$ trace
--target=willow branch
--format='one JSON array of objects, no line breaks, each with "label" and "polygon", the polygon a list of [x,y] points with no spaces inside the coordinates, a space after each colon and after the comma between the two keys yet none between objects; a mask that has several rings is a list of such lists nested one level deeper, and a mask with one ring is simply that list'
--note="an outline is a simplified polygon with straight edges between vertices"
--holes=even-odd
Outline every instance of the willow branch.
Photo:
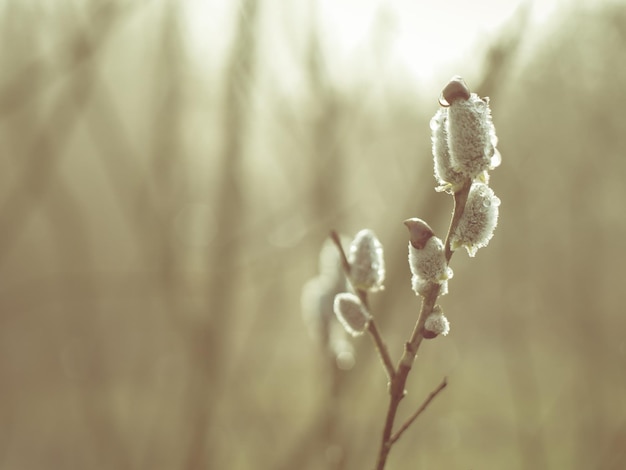
[{"label": "willow branch", "polygon": [[[396,373],[386,345],[381,336],[374,319],[370,313],[370,319],[368,323],[368,331],[375,345],[384,367],[390,382],[394,379]],[[330,232],[330,237],[336,246],[339,252],[343,269],[345,274],[353,289],[369,313],[369,304],[366,291],[353,287],[350,275],[350,265],[344,250],[339,235],[335,230]]]},{"label": "willow branch", "polygon": [[330,237],[336,246],[339,252],[341,259],[342,266],[345,274],[348,279],[350,279],[350,272],[351,270],[350,265],[342,245],[340,238],[338,234],[334,229],[330,233]]}]

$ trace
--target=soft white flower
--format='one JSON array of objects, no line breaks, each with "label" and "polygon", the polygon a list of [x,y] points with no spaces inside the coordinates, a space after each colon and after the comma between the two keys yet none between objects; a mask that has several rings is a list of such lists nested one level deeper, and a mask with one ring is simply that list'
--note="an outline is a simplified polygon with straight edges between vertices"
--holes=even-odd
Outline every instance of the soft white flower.
[{"label": "soft white flower", "polygon": [[412,274],[426,281],[440,282],[452,278],[452,272],[447,264],[443,242],[437,237],[433,235],[426,243],[423,249],[418,249],[409,243],[409,262]]},{"label": "soft white flower", "polygon": [[403,221],[409,231],[409,264],[412,275],[412,287],[416,294],[424,296],[433,283],[440,285],[440,295],[447,293],[447,280],[452,278],[453,272],[448,266],[445,254],[444,244],[439,238],[435,236],[432,230],[428,224],[419,218],[413,218]]},{"label": "soft white flower", "polygon": [[488,98],[481,98],[473,92],[468,99],[456,99],[447,109],[446,130],[451,161],[453,168],[467,177],[474,179],[499,164],[499,154],[496,154],[495,145],[497,141],[491,115]]},{"label": "soft white flower", "polygon": [[352,283],[355,288],[374,292],[383,289],[383,284],[385,276],[385,269],[383,247],[372,230],[364,229],[357,233],[350,246],[348,257],[348,261],[350,265],[350,278]]},{"label": "soft white flower", "polygon": [[334,311],[339,321],[344,327],[347,332],[353,336],[359,336],[364,332],[368,325],[370,318],[369,314],[357,296],[351,293],[340,293],[335,296],[334,305]]},{"label": "soft white flower", "polygon": [[471,187],[463,214],[459,223],[451,237],[451,248],[455,250],[462,246],[466,248],[469,255],[473,257],[478,249],[487,245],[492,237],[498,220],[500,200],[489,186],[480,182],[474,182]]},{"label": "soft white flower", "polygon": [[434,281],[425,280],[415,275],[413,275],[411,279],[411,283],[412,289],[416,294],[425,297],[430,290],[433,284],[439,284],[439,295],[442,296],[448,294],[448,281],[446,280],[434,282]]},{"label": "soft white flower", "polygon": [[438,192],[445,191],[452,193],[456,192],[463,184],[467,178],[462,172],[458,171],[454,168],[448,146],[448,137],[446,125],[447,117],[447,108],[440,108],[430,122],[432,134],[432,149],[434,164],[434,175],[439,185],[436,189]]},{"label": "soft white flower", "polygon": [[427,332],[431,332],[431,335],[425,334],[431,337],[441,335],[445,336],[449,333],[450,329],[450,325],[448,320],[444,315],[442,310],[439,306],[435,306],[431,314],[427,318],[425,322],[424,327]]}]

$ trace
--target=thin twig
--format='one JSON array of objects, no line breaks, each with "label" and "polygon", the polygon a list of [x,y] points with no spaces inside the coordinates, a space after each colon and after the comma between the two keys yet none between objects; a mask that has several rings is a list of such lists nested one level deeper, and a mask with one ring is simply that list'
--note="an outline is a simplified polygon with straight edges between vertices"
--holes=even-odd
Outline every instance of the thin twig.
[{"label": "thin twig", "polygon": [[409,427],[429,405],[432,401],[447,385],[447,379],[445,376],[443,380],[440,384],[436,389],[432,391],[426,399],[414,414],[399,428],[397,432],[392,435],[390,439],[390,444],[393,445]]},{"label": "thin twig", "polygon": [[340,238],[338,234],[334,229],[330,233],[330,238],[335,244],[339,252],[343,269],[346,276],[349,280],[350,269],[351,271],[350,265],[342,245]]},{"label": "thin twig", "polygon": [[[387,374],[390,383],[392,382],[396,374],[393,364],[386,345],[379,332],[373,317],[368,322],[368,331],[374,342]],[[369,312],[369,304],[366,291],[353,287],[350,275],[350,265],[338,234],[335,230],[330,231],[330,238],[335,244],[339,252],[343,269],[346,276],[356,294]]]},{"label": "thin twig", "polygon": [[449,263],[453,252],[450,246],[450,239],[452,234],[456,229],[463,214],[469,193],[471,187],[472,181],[468,179],[460,190],[454,194],[454,209],[452,218],[445,241],[445,249],[446,259]]}]

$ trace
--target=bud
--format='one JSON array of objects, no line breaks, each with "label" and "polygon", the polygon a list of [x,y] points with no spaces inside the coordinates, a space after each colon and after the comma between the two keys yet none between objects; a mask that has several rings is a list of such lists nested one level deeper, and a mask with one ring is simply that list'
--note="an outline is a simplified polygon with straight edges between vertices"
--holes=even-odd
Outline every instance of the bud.
[{"label": "bud", "polygon": [[432,313],[428,316],[425,322],[423,336],[428,339],[434,338],[438,335],[442,335],[445,336],[449,333],[450,327],[449,321],[447,319],[444,315],[442,310],[440,306],[436,305],[433,309]]},{"label": "bud", "polygon": [[[413,274],[411,281],[412,290],[418,295],[425,297],[432,287],[435,284],[439,285],[439,296],[447,295],[448,291],[448,281],[446,280],[434,282],[434,281],[425,280]],[[450,269],[450,273],[452,272]]]},{"label": "bud", "polygon": [[351,293],[340,293],[335,296],[334,305],[334,311],[339,321],[344,327],[347,332],[353,336],[359,336],[364,332],[368,325],[370,314],[368,313],[358,297]]},{"label": "bud", "polygon": [[487,245],[492,237],[498,220],[500,200],[489,186],[480,182],[474,182],[471,187],[463,214],[459,223],[451,237],[451,248],[455,250],[462,246],[466,248],[469,256],[474,257],[478,249]]},{"label": "bud", "polygon": [[470,178],[475,178],[498,165],[501,157],[494,151],[497,140],[491,117],[488,98],[483,99],[472,93],[468,99],[457,99],[451,103],[447,110],[446,128],[448,136],[448,144],[452,165],[455,170]]},{"label": "bud", "polygon": [[452,193],[456,192],[463,184],[467,178],[464,174],[453,168],[452,162],[448,146],[448,136],[446,127],[447,115],[447,108],[440,108],[430,122],[432,134],[432,150],[434,162],[434,175],[439,185],[436,189],[437,192],[446,191]]},{"label": "bud", "polygon": [[411,245],[417,249],[422,249],[430,238],[435,235],[430,226],[424,221],[418,218],[412,218],[404,221],[404,225],[408,227],[409,233],[409,238]]},{"label": "bud", "polygon": [[412,274],[412,287],[417,295],[424,295],[432,284],[446,284],[441,286],[442,292],[447,291],[447,285],[446,281],[451,278],[453,274],[452,270],[448,267],[443,242],[433,234],[432,229],[421,219],[414,218],[409,219],[404,222],[408,229],[410,234],[409,251],[409,263]]},{"label": "bud", "polygon": [[348,257],[348,261],[350,265],[350,278],[353,285],[356,289],[375,292],[383,289],[383,285],[385,274],[385,269],[382,245],[372,230],[364,229],[357,233],[350,246]]},{"label": "bud", "polygon": [[439,100],[440,105],[444,107],[448,107],[458,100],[466,100],[470,98],[471,93],[463,78],[457,75],[452,78],[444,88],[441,93]]}]

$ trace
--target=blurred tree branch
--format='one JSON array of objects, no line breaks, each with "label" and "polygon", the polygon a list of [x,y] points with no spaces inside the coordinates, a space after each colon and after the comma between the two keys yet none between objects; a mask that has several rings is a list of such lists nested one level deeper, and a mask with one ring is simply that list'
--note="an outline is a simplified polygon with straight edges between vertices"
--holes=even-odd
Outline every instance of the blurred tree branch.
[{"label": "blurred tree branch", "polygon": [[191,328],[191,355],[196,371],[188,385],[187,410],[186,414],[190,428],[190,437],[186,453],[185,469],[211,468],[211,460],[219,461],[216,436],[209,436],[210,425],[215,423],[213,410],[217,407],[220,394],[219,379],[228,356],[229,328],[233,315],[233,302],[238,284],[235,268],[241,246],[233,241],[233,234],[246,224],[243,201],[243,188],[241,169],[249,120],[250,96],[255,76],[257,35],[257,26],[261,0],[241,0],[238,12],[236,32],[225,74],[226,88],[222,111],[224,120],[220,175],[215,206],[215,223],[219,229],[207,265],[215,267],[209,271],[206,290],[207,306],[204,324]]}]

